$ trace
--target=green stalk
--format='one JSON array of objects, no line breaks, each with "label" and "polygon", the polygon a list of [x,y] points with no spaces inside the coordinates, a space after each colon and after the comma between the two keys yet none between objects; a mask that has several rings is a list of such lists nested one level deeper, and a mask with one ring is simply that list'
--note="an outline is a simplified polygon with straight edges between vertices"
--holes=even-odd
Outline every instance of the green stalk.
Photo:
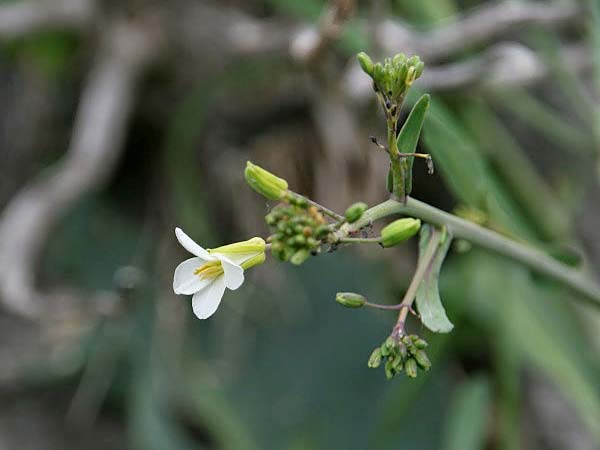
[{"label": "green stalk", "polygon": [[387,123],[387,134],[388,146],[391,164],[391,169],[393,177],[393,193],[398,200],[404,201],[406,195],[404,173],[397,143],[396,129],[397,127],[397,119],[393,118],[388,118]]},{"label": "green stalk", "polygon": [[367,210],[359,220],[353,224],[342,227],[338,233],[346,234],[357,230],[379,219],[392,215],[402,214],[418,218],[426,222],[439,226],[446,226],[454,236],[522,263],[536,272],[564,284],[596,307],[600,307],[600,287],[586,277],[582,272],[560,263],[541,251],[510,239],[495,232],[436,208],[413,198],[407,197],[405,203],[390,199]]}]

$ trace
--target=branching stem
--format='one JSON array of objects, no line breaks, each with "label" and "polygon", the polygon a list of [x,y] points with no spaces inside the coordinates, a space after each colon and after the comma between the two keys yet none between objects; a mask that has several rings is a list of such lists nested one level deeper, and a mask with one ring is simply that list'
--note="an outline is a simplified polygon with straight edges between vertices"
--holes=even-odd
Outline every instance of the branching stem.
[{"label": "branching stem", "polygon": [[442,234],[439,230],[433,228],[432,234],[431,238],[423,255],[420,259],[416,270],[400,305],[400,310],[397,322],[392,332],[393,337],[398,338],[404,335],[404,327],[408,313],[415,299],[417,291],[422,281],[430,270],[432,262],[439,247]]},{"label": "branching stem", "polygon": [[582,272],[561,263],[539,250],[515,241],[469,221],[457,217],[413,198],[407,197],[405,203],[390,199],[367,210],[359,220],[353,224],[342,227],[338,233],[341,233],[340,238],[360,229],[381,218],[400,214],[412,216],[434,225],[447,227],[450,232],[457,238],[465,239],[473,244],[520,262],[534,271],[549,278],[560,282],[579,294],[578,298],[584,299],[595,306],[600,308],[600,287],[592,281]]}]

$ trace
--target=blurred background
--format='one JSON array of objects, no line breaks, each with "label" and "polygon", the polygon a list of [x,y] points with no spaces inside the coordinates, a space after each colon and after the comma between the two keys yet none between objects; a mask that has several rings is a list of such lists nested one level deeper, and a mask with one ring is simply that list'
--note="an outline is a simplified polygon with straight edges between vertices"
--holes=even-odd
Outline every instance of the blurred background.
[{"label": "blurred background", "polygon": [[368,142],[370,134],[383,138],[386,125],[353,55],[364,49],[377,59],[399,52],[420,55],[427,67],[406,102],[406,110],[423,91],[433,99],[419,147],[434,157],[437,172],[431,177],[417,160],[413,196],[536,246],[599,279],[600,255],[600,7],[596,1],[371,0],[239,0],[221,1],[179,0],[1,0],[0,9],[0,449],[287,449],[291,450],[336,449],[600,449],[600,313],[575,301],[572,293],[510,261],[461,243],[452,250],[442,271],[442,297],[455,328],[449,335],[433,335],[413,321],[409,327],[430,341],[433,369],[415,380],[398,377],[390,382],[366,364],[371,350],[385,339],[395,320],[394,313],[346,310],[334,302],[335,291],[358,291],[381,303],[396,303],[409,282],[416,263],[416,242],[385,252],[378,248],[347,249],[313,258],[299,268],[271,260],[249,272],[243,289],[227,292],[219,311],[206,322],[193,317],[190,298],[174,296],[171,288],[173,269],[188,255],[177,243],[172,229],[178,225],[207,248],[269,233],[263,219],[270,206],[244,184],[243,169],[248,159],[286,178],[292,188],[340,212],[359,199],[373,205],[385,198],[386,155]]}]

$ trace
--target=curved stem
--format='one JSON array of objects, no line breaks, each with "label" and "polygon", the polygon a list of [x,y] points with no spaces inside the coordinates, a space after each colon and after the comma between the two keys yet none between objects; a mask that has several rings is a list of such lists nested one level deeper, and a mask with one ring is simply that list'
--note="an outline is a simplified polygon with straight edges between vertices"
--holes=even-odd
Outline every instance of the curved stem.
[{"label": "curved stem", "polygon": [[563,283],[590,303],[600,308],[600,287],[581,272],[557,261],[539,250],[515,241],[490,230],[436,208],[413,198],[407,197],[405,204],[392,199],[386,201],[366,211],[360,219],[351,225],[344,226],[339,232],[346,234],[357,230],[377,220],[387,216],[400,214],[409,215],[438,226],[446,226],[454,236],[522,263],[536,272]]}]

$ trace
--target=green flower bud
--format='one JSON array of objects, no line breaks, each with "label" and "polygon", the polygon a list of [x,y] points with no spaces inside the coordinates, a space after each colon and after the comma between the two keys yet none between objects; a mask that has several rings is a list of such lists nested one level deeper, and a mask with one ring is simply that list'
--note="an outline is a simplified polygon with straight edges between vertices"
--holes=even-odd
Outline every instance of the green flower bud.
[{"label": "green flower bud", "polygon": [[405,64],[406,64],[407,57],[406,56],[404,53],[399,53],[394,56],[392,61],[395,67],[398,68]]},{"label": "green flower bud", "polygon": [[351,292],[338,292],[336,295],[336,302],[346,307],[353,308],[358,308],[363,306],[366,302],[366,298],[359,294]]},{"label": "green flower bud", "polygon": [[431,366],[431,363],[426,353],[422,350],[418,350],[414,355],[414,358],[420,367],[425,370],[429,370]]},{"label": "green flower bud", "polygon": [[401,372],[403,368],[403,359],[401,355],[398,355],[394,357],[392,361],[392,365],[395,371],[397,372]]},{"label": "green flower bud", "polygon": [[278,177],[262,168],[248,161],[244,174],[246,180],[250,187],[258,193],[271,200],[280,200],[286,195],[288,187],[287,181]]},{"label": "green flower bud", "polygon": [[391,353],[390,349],[385,343],[380,346],[381,354],[386,357],[390,355]]},{"label": "green flower bud", "polygon": [[357,202],[346,209],[345,213],[345,217],[348,223],[353,223],[360,219],[365,211],[367,210],[368,206],[365,202]]},{"label": "green flower bud", "polygon": [[395,221],[383,228],[381,234],[383,247],[391,247],[412,237],[419,231],[422,222],[418,219],[410,218],[403,218]]},{"label": "green flower bud", "polygon": [[302,249],[295,252],[290,259],[290,262],[295,265],[300,265],[306,261],[310,256],[310,252],[306,249]]},{"label": "green flower bud", "polygon": [[411,378],[416,378],[417,376],[417,363],[415,359],[411,358],[408,358],[404,364],[404,368],[407,376]]},{"label": "green flower bud", "polygon": [[416,348],[421,350],[427,348],[428,344],[424,339],[421,339],[417,337],[418,338],[413,341]]},{"label": "green flower bud", "polygon": [[245,261],[241,264],[241,267],[245,270],[261,264],[265,261],[266,257],[265,253],[261,253]]},{"label": "green flower bud", "polygon": [[374,81],[379,87],[383,86],[385,82],[384,77],[385,79],[385,71],[381,63],[376,63],[378,64],[375,64],[372,77]]},{"label": "green flower bud", "polygon": [[373,74],[374,68],[374,64],[370,57],[364,52],[361,52],[357,54],[357,58],[360,65],[362,69],[367,75],[372,76]]},{"label": "green flower bud", "polygon": [[395,372],[392,360],[388,359],[384,366],[385,370],[385,374],[387,379],[389,380],[393,378],[395,374]]},{"label": "green flower bud", "polygon": [[368,367],[371,368],[375,368],[379,367],[382,361],[382,357],[381,350],[380,348],[376,348],[372,353],[368,361]]}]

